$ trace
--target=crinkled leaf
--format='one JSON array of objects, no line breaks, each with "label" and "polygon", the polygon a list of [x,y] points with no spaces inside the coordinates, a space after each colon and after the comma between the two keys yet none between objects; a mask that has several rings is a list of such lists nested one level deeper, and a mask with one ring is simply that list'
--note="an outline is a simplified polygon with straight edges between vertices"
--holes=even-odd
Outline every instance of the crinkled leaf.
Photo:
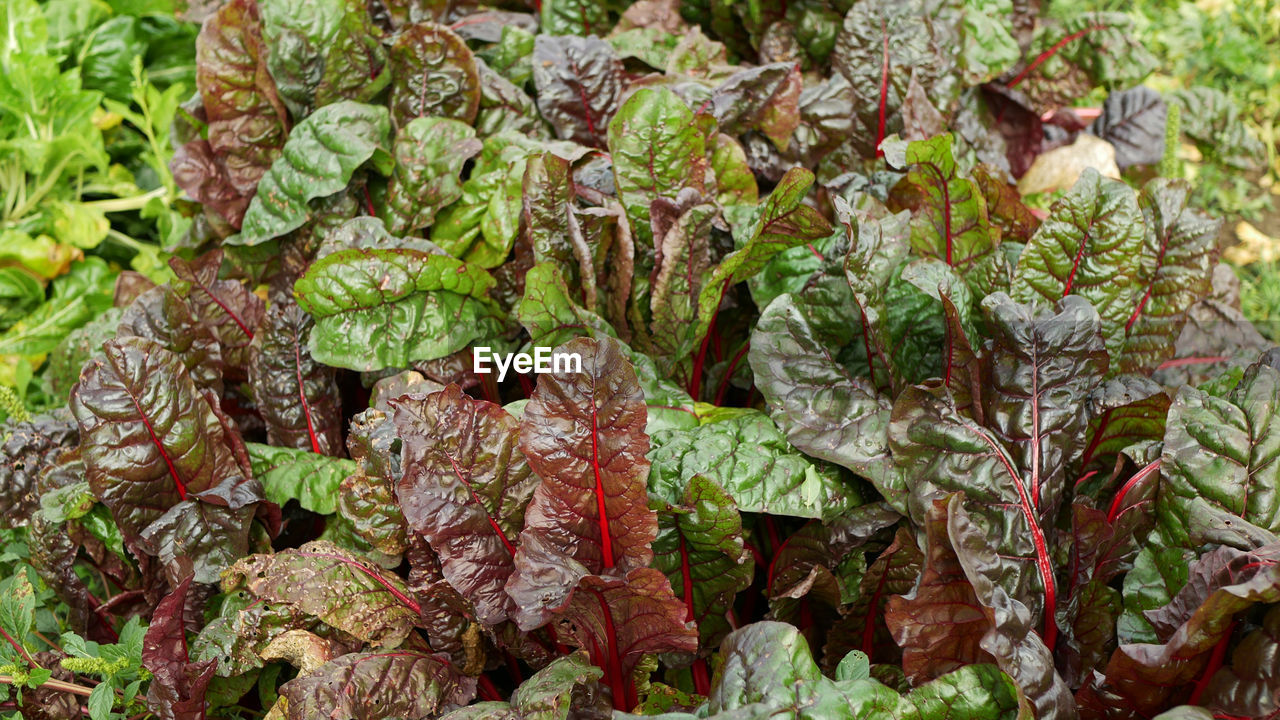
[{"label": "crinkled leaf", "polygon": [[938,677],[965,665],[994,662],[995,658],[982,647],[982,640],[991,629],[991,623],[979,601],[947,534],[948,499],[944,497],[932,500],[924,520],[926,554],[919,579],[909,593],[889,598],[885,611],[885,620],[895,642],[903,649],[902,666],[908,680],[915,684]]},{"label": "crinkled leaf", "polygon": [[394,401],[396,430],[402,440],[403,476],[395,490],[409,527],[426,538],[440,558],[445,579],[475,606],[477,618],[492,626],[507,618],[511,601],[503,589],[512,572],[526,505],[538,482],[517,446],[519,423],[497,404],[469,399],[455,383],[424,397],[410,395]]},{"label": "crinkled leaf", "polygon": [[569,289],[556,266],[548,262],[542,262],[532,267],[525,276],[525,293],[516,310],[516,315],[521,324],[529,334],[531,347],[557,347],[576,337],[600,338],[615,335],[613,329],[599,316],[581,307],[571,298]]},{"label": "crinkled leaf", "polygon": [[275,83],[267,69],[269,51],[264,45],[261,33],[258,4],[249,0],[235,0],[224,5],[202,27],[196,42],[196,81],[208,125],[208,144],[226,170],[227,179],[239,194],[251,194],[262,176],[281,152],[287,133],[287,113],[277,94]]},{"label": "crinkled leaf", "polygon": [[741,511],[810,518],[836,518],[862,502],[859,492],[834,468],[818,466],[795,450],[770,419],[758,411],[747,411],[742,414],[687,430],[665,430],[654,434],[649,484],[652,491],[670,503],[679,503],[687,484],[701,474],[725,490]]},{"label": "crinkled leaf", "polygon": [[799,63],[780,62],[741,70],[731,75],[713,91],[710,100],[712,113],[721,131],[736,136],[750,130],[757,130],[782,150],[786,149],[788,141],[800,122],[798,102],[802,85]]},{"label": "crinkled leaf", "polygon": [[731,628],[726,618],[737,594],[750,584],[754,574],[754,565],[743,541],[741,517],[732,497],[713,480],[703,475],[695,475],[685,484],[682,494],[679,487],[662,488],[674,492],[651,497],[650,504],[657,508],[659,531],[653,543],[654,567],[666,574],[674,593],[681,598],[686,611],[685,620],[697,623],[701,648],[715,648]]},{"label": "crinkled leaf", "polygon": [[[658,197],[675,198],[683,188],[704,189],[706,169],[706,138],[696,122],[694,114],[678,96],[666,89],[641,88],[622,104],[608,126],[608,148],[612,157],[617,193],[641,247],[652,247],[652,231],[650,225],[650,204]],[[646,275],[649,267],[636,268]]]},{"label": "crinkled leaf", "polygon": [[282,506],[289,500],[296,500],[305,509],[324,515],[335,513],[338,501],[339,486],[346,477],[358,471],[356,463],[342,458],[319,455],[307,450],[265,445],[250,442],[246,444],[254,475],[262,483],[267,499]]},{"label": "crinkled leaf", "polygon": [[1266,153],[1264,145],[1242,120],[1236,103],[1222,89],[1198,86],[1173,92],[1168,95],[1169,102],[1180,107],[1180,130],[1207,156],[1222,162],[1228,166],[1242,170],[1258,169]]},{"label": "crinkled leaf", "polygon": [[224,585],[242,583],[257,598],[273,603],[283,603],[378,647],[393,647],[403,641],[419,618],[420,607],[400,578],[383,571],[326,541],[314,541],[297,548],[285,550],[275,554],[257,554],[239,559],[223,576]]},{"label": "crinkled leaf", "polygon": [[587,650],[593,664],[605,670],[610,686],[625,693],[625,698],[614,698],[615,707],[635,707],[637,700],[630,676],[644,655],[659,653],[694,653],[698,646],[698,634],[691,624],[684,622],[685,607],[673,594],[667,578],[657,570],[645,567],[631,569],[624,577],[586,576],[572,595],[559,621],[559,627],[581,647]]},{"label": "crinkled leaf", "polygon": [[1019,302],[1054,302],[1070,294],[1089,300],[1101,317],[1107,349],[1113,355],[1119,355],[1125,341],[1125,328],[1144,290],[1142,279],[1149,276],[1156,259],[1143,253],[1144,226],[1135,193],[1124,183],[1103,178],[1095,171],[1087,170],[1070,190],[1056,203],[1020,255],[1009,295]]},{"label": "crinkled leaf", "polygon": [[316,361],[307,347],[315,322],[294,303],[284,305],[275,305],[267,312],[252,341],[249,378],[257,410],[266,423],[268,439],[277,446],[305,449],[320,455],[337,455],[341,453],[342,415],[335,370]]},{"label": "crinkled leaf", "polygon": [[1154,266],[1143,263],[1139,294],[1125,325],[1125,342],[1118,360],[1118,369],[1128,372],[1147,372],[1174,355],[1174,342],[1182,331],[1189,309],[1210,294],[1217,243],[1219,222],[1190,206],[1190,186],[1178,180],[1158,179],[1148,183],[1138,198],[1145,226],[1143,254],[1155,258]]},{"label": "crinkled leaf", "polygon": [[307,116],[292,130],[280,156],[262,177],[258,189],[245,214],[240,234],[227,239],[228,244],[257,245],[301,227],[313,216],[308,201],[337,193],[346,187],[356,169],[379,153],[386,154],[390,124],[387,108],[343,100],[321,108]]},{"label": "crinkled leaf", "polygon": [[460,198],[462,194],[461,171],[467,160],[480,151],[481,143],[475,139],[475,131],[464,123],[446,118],[426,117],[411,120],[398,131],[392,150],[396,165],[388,185],[386,205],[382,214],[391,233],[403,234],[431,226],[437,211]]},{"label": "crinkled leaf", "polygon": [[1219,547],[1201,556],[1192,566],[1186,584],[1166,606],[1146,613],[1163,642],[1155,644],[1124,644],[1115,650],[1105,670],[1105,682],[1095,682],[1081,691],[1081,706],[1091,709],[1099,704],[1127,708],[1129,716],[1154,715],[1157,711],[1186,700],[1217,646],[1233,633],[1237,614],[1258,603],[1275,603],[1280,597],[1280,572],[1277,568],[1276,557],[1280,547],[1273,545],[1247,552],[1228,547]]},{"label": "crinkled leaf", "polygon": [[158,716],[175,720],[202,720],[205,714],[206,702],[205,694],[216,669],[216,662],[212,660],[190,661],[184,625],[184,617],[193,579],[188,577],[156,606],[144,638],[141,656],[142,664],[152,675],[147,694],[148,708]]},{"label": "crinkled leaf", "polygon": [[[895,460],[902,465],[911,499],[908,504],[912,517],[922,521],[933,499],[960,490],[967,494],[966,508],[990,526],[990,542],[999,547],[1005,562],[1020,569],[1004,575],[1002,590],[1030,607],[1033,616],[1043,617],[1047,608],[1052,613],[1055,591],[1049,541],[1041,523],[1054,517],[1053,507],[1063,493],[1062,452],[1043,436],[1049,427],[1039,422],[1040,413],[1068,425],[1081,422],[1082,405],[1067,401],[1070,394],[1032,394],[1025,409],[1014,408],[1015,397],[1003,400],[1004,430],[987,430],[959,413],[951,396],[944,388],[920,386],[906,390],[895,402],[889,437]],[[1085,302],[1064,299],[1058,315],[1048,313],[1024,324],[1028,350],[1051,355],[1064,351],[1070,357],[1086,360],[1097,341],[1097,317]],[[1022,380],[1034,380],[1047,371],[1046,383],[1062,384],[1070,368],[1047,368],[1038,364],[1022,371]],[[1051,616],[1045,627],[1054,627]],[[1009,372],[1022,368],[1013,364]]]},{"label": "crinkled leaf", "polygon": [[[1131,87],[1141,82],[1157,65],[1156,59],[1138,38],[1132,16],[1122,12],[1084,12],[1074,14],[1061,23],[1040,23],[1024,59],[1026,64],[1008,84],[1028,94],[1035,102],[1038,113],[1068,104],[1082,92],[1098,86],[1113,89]],[[1057,46],[1059,51],[1050,54],[1046,51]]]},{"label": "crinkled leaf", "polygon": [[985,198],[975,182],[960,176],[953,154],[950,134],[908,143],[894,142],[884,145],[885,159],[894,167],[907,170],[905,181],[921,196],[911,221],[911,244],[918,254],[942,260],[959,270],[979,294],[991,285],[983,279],[990,256],[995,253],[998,239],[993,232],[988,218]]},{"label": "crinkled leaf", "polygon": [[297,677],[280,687],[281,696],[289,701],[285,715],[288,720],[312,720],[316,718],[348,718],[352,720],[390,720],[394,718],[421,718],[433,716],[446,706],[466,703],[474,694],[474,683],[461,677],[447,659],[415,650],[401,649],[378,652],[352,653],[326,663],[310,674]]},{"label": "crinkled leaf", "polygon": [[188,304],[168,285],[161,285],[143,293],[121,314],[116,337],[140,337],[152,340],[180,358],[199,389],[209,391],[216,397],[223,392],[223,366],[221,346],[209,325],[199,320]]},{"label": "crinkled leaf", "polygon": [[[266,63],[281,98],[295,118],[305,118],[318,108],[345,100],[368,101],[387,83],[387,55],[364,4],[356,0],[264,0],[259,4],[262,37],[267,48]],[[317,196],[331,194],[321,191]]]},{"label": "crinkled leaf", "polygon": [[749,359],[758,386],[769,405],[771,416],[792,444],[809,455],[841,465],[870,480],[895,509],[906,512],[906,491],[889,456],[887,431],[891,406],[866,379],[854,376],[826,352],[826,345],[815,332],[813,323],[791,295],[782,295],[764,310],[752,335]]},{"label": "crinkled leaf", "polygon": [[46,468],[55,463],[63,450],[76,444],[78,435],[76,423],[63,410],[55,414],[38,415],[25,422],[17,422],[0,426],[0,458],[0,489],[0,527],[7,528],[24,526],[40,505],[40,494],[37,488],[37,479]]},{"label": "crinkled leaf", "polygon": [[390,412],[389,406],[387,411],[372,408],[352,417],[347,443],[350,456],[358,464],[358,470],[341,481],[336,509],[351,525],[354,532],[378,550],[389,555],[397,555],[405,549],[407,529],[402,510],[395,497],[395,487],[402,475],[399,442],[394,425],[386,412]]},{"label": "crinkled leaf", "polygon": [[[574,654],[556,659],[520,685],[513,693],[509,702],[492,701],[473,704],[442,716],[441,720],[567,720],[572,712],[583,712],[597,703],[587,699],[596,697],[595,688],[604,671],[591,665],[586,653],[580,651]],[[606,704],[602,712],[609,712]]]},{"label": "crinkled leaf", "polygon": [[1218,397],[1197,388],[1182,387],[1169,411],[1162,458],[1162,484],[1157,506],[1162,528],[1174,545],[1194,547],[1209,541],[1248,549],[1255,543],[1273,542],[1280,525],[1275,508],[1276,496],[1269,490],[1280,483],[1280,427],[1277,423],[1276,407],[1280,405],[1280,370],[1259,363],[1248,369],[1239,384],[1226,397]]},{"label": "crinkled leaf", "polygon": [[246,378],[251,354],[250,344],[266,310],[263,301],[242,283],[236,280],[219,278],[223,254],[218,250],[189,262],[177,257],[171,259],[169,264],[175,276],[171,286],[185,301],[198,319],[210,328],[222,347],[221,354],[226,367],[226,379],[237,380]]},{"label": "crinkled leaf", "polygon": [[1089,423],[1087,433],[1088,442],[1080,462],[1081,468],[1086,470],[1090,464],[1100,458],[1108,466],[1110,460],[1135,443],[1159,442],[1164,436],[1166,418],[1171,401],[1163,387],[1148,378],[1132,375],[1120,375],[1102,382],[1089,395]]},{"label": "crinkled leaf", "polygon": [[1013,304],[1004,294],[989,296],[984,302],[991,339],[988,359],[992,369],[984,394],[986,423],[1023,470],[1030,501],[1042,523],[1050,526],[1064,497],[1067,469],[1083,451],[1082,435],[1087,423],[1085,398],[1102,381],[1109,363],[1101,342],[1099,317],[1087,303],[1075,298],[1063,298],[1052,311],[1036,313],[1029,306]]},{"label": "crinkled leaf", "polygon": [[[129,542],[141,542],[150,552],[173,558],[190,573],[194,569],[198,582],[212,582],[224,564],[247,551],[252,508],[261,498],[260,484],[244,475],[232,449],[239,440],[225,427],[196,387],[177,357],[152,342],[139,338],[123,338],[107,342],[102,357],[90,361],[68,401],[80,427],[87,477],[95,495],[108,507]],[[169,566],[175,582],[185,576]]]},{"label": "crinkled leaf", "polygon": [[537,102],[540,113],[551,125],[559,138],[595,147],[604,147],[608,128],[621,97],[624,77],[622,63],[610,43],[595,37],[556,36],[543,34],[536,37],[533,53],[533,77],[537,92]]},{"label": "crinkled leaf", "polygon": [[438,117],[456,120],[469,125],[475,120],[480,101],[480,81],[474,56],[463,40],[448,28],[427,22],[405,26],[389,50],[389,62],[393,76],[390,101],[395,127],[405,127],[413,118]]},{"label": "crinkled leaf", "polygon": [[451,257],[408,249],[354,249],[332,253],[315,262],[295,285],[299,305],[316,320],[308,346],[317,362],[365,371],[406,366],[416,360],[429,360],[449,355],[475,340],[496,335],[493,312],[485,296],[495,281],[484,270]]},{"label": "crinkled leaf", "polygon": [[506,587],[520,609],[516,619],[522,628],[539,627],[567,600],[582,576],[607,571],[624,572],[648,566],[653,556],[650,545],[657,533],[656,515],[648,508],[645,480],[649,470],[645,399],[634,373],[616,340],[578,338],[555,349],[559,353],[576,353],[581,359],[581,371],[542,375],[522,417],[519,444],[534,473],[542,478],[527,508],[521,544],[516,555],[516,569]]},{"label": "crinkled leaf", "polygon": [[609,27],[608,9],[602,0],[549,0],[541,5],[541,31],[547,35],[602,35]]},{"label": "crinkled leaf", "polygon": [[[875,157],[881,142],[889,135],[903,131],[901,110],[912,74],[923,87],[930,88],[936,83],[944,86],[951,67],[934,42],[929,24],[920,20],[926,13],[923,3],[880,1],[856,3],[845,16],[843,26],[835,41],[831,64],[845,79],[852,92],[853,125],[845,134],[862,157]],[[943,88],[929,93],[936,103],[949,91]]]}]

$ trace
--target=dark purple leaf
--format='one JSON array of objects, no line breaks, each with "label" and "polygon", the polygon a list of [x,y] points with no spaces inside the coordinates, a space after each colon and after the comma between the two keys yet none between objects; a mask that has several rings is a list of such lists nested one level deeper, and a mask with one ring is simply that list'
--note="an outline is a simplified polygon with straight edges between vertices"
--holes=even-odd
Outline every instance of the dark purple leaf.
[{"label": "dark purple leaf", "polygon": [[538,109],[555,130],[557,137],[596,147],[604,147],[609,123],[618,107],[624,80],[622,63],[611,44],[592,35],[587,37],[540,35],[536,37],[532,59],[533,77],[537,92]]},{"label": "dark purple leaf", "polygon": [[426,538],[440,558],[445,579],[475,606],[477,617],[486,624],[497,625],[515,610],[504,588],[513,571],[520,531],[524,527],[525,507],[539,482],[518,448],[520,423],[494,403],[473,400],[452,384],[440,392],[424,396],[407,396],[393,402],[398,436],[402,439],[403,476],[395,490],[409,527]]},{"label": "dark purple leaf", "polygon": [[556,353],[576,353],[581,359],[581,371],[542,375],[524,414],[520,431],[520,447],[534,473],[542,478],[528,506],[515,571],[506,587],[520,609],[516,619],[523,630],[541,626],[565,602],[582,576],[610,571],[623,573],[650,565],[653,555],[650,545],[657,533],[656,515],[647,506],[646,479],[649,467],[645,401],[632,366],[624,359],[617,341],[579,338],[557,348]]}]

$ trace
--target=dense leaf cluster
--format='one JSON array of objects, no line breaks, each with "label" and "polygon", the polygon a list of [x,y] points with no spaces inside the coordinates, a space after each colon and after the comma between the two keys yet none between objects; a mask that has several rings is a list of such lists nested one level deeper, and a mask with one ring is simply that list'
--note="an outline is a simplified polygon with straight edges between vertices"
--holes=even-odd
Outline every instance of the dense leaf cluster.
[{"label": "dense leaf cluster", "polygon": [[[3,425],[3,523],[22,528],[22,562],[0,593],[4,702],[34,718],[95,717],[434,718],[713,718],[1038,719],[1268,716],[1276,712],[1280,531],[1280,358],[1240,313],[1237,292],[1217,264],[1217,223],[1194,206],[1187,183],[1153,175],[1165,152],[1167,106],[1181,102],[1224,152],[1249,150],[1222,98],[1206,90],[1167,98],[1137,85],[1155,65],[1118,13],[1046,23],[1025,3],[641,1],[623,9],[597,0],[543,0],[535,9],[391,0],[233,0],[196,7],[196,93],[176,115],[173,182],[199,204],[164,283],[121,274],[106,312],[61,340],[47,380],[67,406]],[[1043,154],[1084,134],[1110,139],[1123,180],[1086,171],[1042,212],[1026,206],[1013,183]],[[495,379],[471,365],[476,346],[507,352],[545,346],[581,357],[581,370]],[[1098,87],[1112,94],[1090,127],[1062,105]]]}]

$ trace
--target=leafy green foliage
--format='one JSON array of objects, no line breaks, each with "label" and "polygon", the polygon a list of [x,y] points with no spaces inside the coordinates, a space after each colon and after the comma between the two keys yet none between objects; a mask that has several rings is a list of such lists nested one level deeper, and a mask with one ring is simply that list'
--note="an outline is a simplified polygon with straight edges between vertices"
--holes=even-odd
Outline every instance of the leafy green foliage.
[{"label": "leafy green foliage", "polygon": [[[5,218],[0,230],[0,526],[0,707],[35,717],[154,718],[561,718],[642,712],[670,718],[1151,718],[1165,711],[1235,717],[1269,714],[1269,676],[1255,668],[1275,644],[1275,353],[1241,314],[1238,293],[1216,262],[1218,226],[1185,179],[1150,176],[1187,139],[1220,168],[1260,153],[1224,94],[1141,84],[1154,64],[1127,14],[1040,12],[1034,3],[710,0],[515,4],[252,0],[186,4],[174,21],[165,2],[17,1],[0,12],[0,150]],[[1116,143],[1119,179],[1086,169],[1048,197],[1022,199],[1015,180],[1087,132]],[[1092,126],[1067,107],[1107,99]]]}]

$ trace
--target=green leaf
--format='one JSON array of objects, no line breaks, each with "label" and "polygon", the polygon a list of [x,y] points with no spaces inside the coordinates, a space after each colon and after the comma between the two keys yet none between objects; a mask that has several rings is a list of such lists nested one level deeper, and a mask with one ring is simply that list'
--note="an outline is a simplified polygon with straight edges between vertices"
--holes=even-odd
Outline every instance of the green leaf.
[{"label": "green leaf", "polygon": [[548,0],[541,5],[541,35],[604,35],[611,27],[606,4],[600,0]]},{"label": "green leaf", "polygon": [[343,101],[321,108],[307,117],[293,129],[280,156],[263,176],[245,215],[240,234],[227,239],[228,244],[257,245],[301,227],[312,216],[308,201],[337,193],[346,187],[356,169],[385,148],[390,127],[389,114],[385,107]]},{"label": "green leaf", "polygon": [[87,703],[91,720],[110,720],[111,712],[115,698],[114,688],[110,682],[102,682],[95,686],[88,699]]},{"label": "green leaf", "polygon": [[889,455],[887,434],[891,405],[865,378],[855,376],[828,352],[829,343],[811,309],[791,295],[782,295],[764,310],[751,337],[749,360],[757,383],[770,408],[770,414],[791,444],[811,456],[839,464],[868,479],[896,510],[906,513],[906,493],[900,476]]},{"label": "green leaf", "polygon": [[262,483],[267,499],[282,506],[289,500],[297,500],[302,508],[324,515],[335,513],[339,485],[348,476],[358,471],[354,461],[320,455],[304,450],[251,443],[245,443],[255,477]]},{"label": "green leaf", "polygon": [[653,566],[666,574],[677,597],[682,599],[686,609],[686,619],[697,623],[701,647],[714,648],[732,628],[726,618],[738,593],[749,586],[754,575],[754,564],[744,545],[741,517],[732,497],[714,481],[703,475],[693,475],[679,493],[679,483],[669,483],[658,489],[667,497],[656,495],[651,488],[650,504],[658,513],[658,535],[653,542],[654,554]]},{"label": "green leaf", "polygon": [[[35,590],[27,576],[27,572],[20,570],[14,574],[4,586],[0,599],[0,627],[15,641],[22,645],[34,626],[35,618]],[[13,649],[6,642],[5,647],[6,655]]]},{"label": "green leaf", "polygon": [[573,301],[564,279],[555,265],[548,262],[541,262],[529,269],[525,276],[525,293],[516,310],[516,317],[530,336],[530,347],[557,347],[576,337],[599,338],[605,336],[617,336],[612,327],[596,314],[586,310]]},{"label": "green leaf", "polygon": [[382,215],[392,233],[405,234],[433,225],[437,211],[459,199],[463,193],[460,174],[465,163],[482,148],[481,143],[475,139],[475,131],[464,123],[444,118],[415,118],[399,129],[392,149],[396,164],[388,187],[386,204]]},{"label": "green leaf", "polygon": [[687,485],[700,474],[725,489],[741,511],[810,518],[835,518],[863,502],[859,492],[834,468],[818,466],[791,447],[782,433],[763,413],[751,411],[689,430],[660,431],[653,436],[654,449],[650,453],[652,467],[649,479],[650,491],[670,503],[683,503]]},{"label": "green leaf", "polygon": [[[612,157],[617,196],[626,210],[639,247],[652,247],[653,235],[649,220],[650,204],[658,197],[675,198],[681,189],[692,188],[701,191],[705,186],[706,156],[706,139],[689,107],[668,89],[641,88],[623,103],[609,124],[608,147]],[[640,276],[646,276],[650,267],[636,267]]]},{"label": "green leaf", "polygon": [[1102,318],[1104,336],[1109,353],[1116,357],[1123,349],[1127,324],[1144,288],[1140,279],[1149,275],[1156,258],[1143,253],[1144,226],[1135,193],[1125,183],[1103,178],[1096,171],[1088,170],[1055,205],[1021,253],[1009,295],[1019,302],[1053,303],[1064,296],[1075,295],[1088,300]]},{"label": "green leaf", "polygon": [[1216,397],[1196,388],[1182,387],[1169,411],[1162,458],[1162,480],[1156,514],[1171,545],[1194,548],[1208,542],[1230,545],[1244,549],[1275,541],[1280,530],[1280,514],[1276,510],[1277,497],[1268,489],[1280,485],[1280,463],[1276,463],[1276,448],[1280,440],[1280,426],[1275,421],[1276,408],[1280,406],[1280,371],[1260,363],[1249,368],[1240,383],[1225,397]]},{"label": "green leaf", "polygon": [[44,354],[55,348],[66,336],[92,319],[94,311],[83,296],[49,300],[0,335],[0,355],[11,355],[32,356]]},{"label": "green leaf", "polygon": [[314,109],[343,100],[369,101],[384,87],[389,77],[385,71],[387,53],[363,3],[358,0],[264,0],[259,4],[262,36],[268,51],[267,66],[280,96],[294,118],[306,118]]},{"label": "green leaf", "polygon": [[332,253],[315,262],[294,287],[300,306],[317,320],[308,342],[313,357],[321,363],[365,371],[407,366],[414,361],[435,359],[454,353],[474,340],[498,337],[500,323],[486,295],[495,282],[485,270],[445,255],[430,254],[406,248],[392,249],[353,248]]}]

